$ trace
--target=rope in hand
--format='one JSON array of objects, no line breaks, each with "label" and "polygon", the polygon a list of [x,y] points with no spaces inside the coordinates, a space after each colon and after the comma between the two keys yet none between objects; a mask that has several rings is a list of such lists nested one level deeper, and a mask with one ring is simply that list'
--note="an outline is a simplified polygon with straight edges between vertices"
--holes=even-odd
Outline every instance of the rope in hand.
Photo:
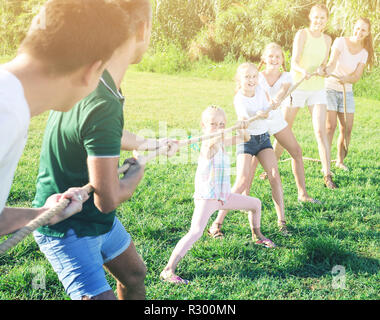
[{"label": "rope in hand", "polygon": [[[347,121],[347,110],[346,93],[346,89],[345,84],[341,82],[339,77],[335,75],[332,74],[328,77],[332,77],[337,79],[342,86],[343,91],[343,95],[344,115],[344,157],[346,157],[348,153],[348,142]],[[303,157],[303,160],[307,160],[315,162],[321,162],[321,160],[320,159],[316,159],[305,157]],[[284,162],[292,160],[292,158],[288,158],[286,159],[278,161],[280,162]],[[295,85],[298,86],[304,79],[305,81],[305,76]],[[310,74],[310,76],[320,75],[317,72]],[[331,162],[335,162],[338,160],[331,160]],[[293,92],[295,88],[292,88]],[[288,92],[287,97],[289,94]]]},{"label": "rope in hand", "polygon": [[[31,233],[38,228],[47,224],[49,220],[55,216],[63,211],[70,203],[70,199],[63,198],[53,207],[45,212],[41,214],[36,218],[29,222],[28,224],[17,231],[9,238],[0,244],[0,254],[4,253],[17,244],[25,238]],[[134,156],[138,161],[139,163],[144,164],[149,161],[150,161],[158,155],[162,154],[167,153],[170,147],[166,146],[161,148],[156,151],[153,151],[146,156],[141,156],[136,152],[134,152]],[[118,168],[118,175],[125,173],[129,168],[131,164],[127,163]],[[81,188],[88,193],[94,192],[93,188],[89,183]]]},{"label": "rope in hand", "polygon": [[[48,223],[51,218],[60,213],[69,205],[70,201],[69,199],[61,199],[54,207],[48,210],[31,221],[25,226],[17,231],[9,238],[0,244],[0,254],[5,252],[17,244],[36,229]],[[189,139],[181,140],[177,143],[179,148],[188,145],[218,137],[223,137],[226,133],[241,129],[245,129],[248,124],[259,119],[265,119],[268,115],[270,111],[277,109],[280,104],[306,79],[303,76],[297,83],[290,87],[287,93],[277,104],[277,106],[272,106],[263,113],[252,117],[243,121],[239,121],[232,127],[213,133]],[[136,152],[134,152],[134,156],[138,161],[140,163],[144,165],[159,155],[163,154],[167,154],[170,149],[169,144],[156,150],[148,153],[147,156],[141,156]],[[125,173],[129,168],[131,164],[127,163],[118,168],[118,174]],[[94,191],[93,187],[89,184],[82,187],[88,194]],[[344,90],[344,100],[345,120],[346,122],[346,109],[345,88],[343,84]],[[347,154],[347,142],[345,144],[345,150]],[[318,75],[318,73],[312,73],[310,76]],[[314,160],[316,159],[304,158],[308,160]],[[345,135],[345,142],[348,139]]]},{"label": "rope in hand", "polygon": [[[70,201],[69,199],[61,199],[56,205],[28,223],[28,224],[17,231],[9,238],[0,244],[0,254],[5,252],[17,244],[36,229],[48,223],[51,218],[60,213],[69,205]],[[179,148],[199,142],[222,136],[229,132],[231,132],[235,130],[244,129],[244,124],[241,122],[237,122],[234,126],[214,133],[179,141],[178,146]],[[161,154],[167,153],[171,147],[165,146],[149,153],[147,156],[139,156],[137,152],[134,152],[134,156],[141,164],[145,164]],[[247,124],[259,119],[264,119],[269,112],[275,109],[275,107],[269,107],[264,114],[253,116],[245,121],[247,126]],[[304,77],[289,89],[287,93],[278,104],[279,105],[288,96],[304,81],[305,77]],[[127,163],[118,169],[118,174],[125,173],[129,168],[131,164]],[[82,187],[88,194],[94,191],[93,187],[89,184]]]}]

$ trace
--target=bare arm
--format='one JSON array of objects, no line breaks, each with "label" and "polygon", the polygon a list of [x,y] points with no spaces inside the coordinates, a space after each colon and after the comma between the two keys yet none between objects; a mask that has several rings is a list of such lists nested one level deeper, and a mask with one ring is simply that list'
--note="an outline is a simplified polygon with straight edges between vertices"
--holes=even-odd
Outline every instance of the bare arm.
[{"label": "bare arm", "polygon": [[122,179],[119,179],[117,171],[118,167],[119,157],[108,158],[94,157],[88,157],[87,161],[88,165],[90,183],[94,189],[94,203],[99,210],[104,213],[108,213],[116,209],[119,204],[131,198],[143,176],[144,168],[137,163],[133,164]]},{"label": "bare arm", "polygon": [[325,70],[327,75],[331,75],[331,74],[335,69],[337,62],[341,54],[341,53],[336,47],[332,52],[329,60]]},{"label": "bare arm", "polygon": [[87,192],[80,188],[71,188],[63,194],[54,194],[47,199],[44,206],[40,208],[25,208],[5,207],[0,216],[0,235],[4,235],[12,233],[25,226],[30,222],[56,205],[61,198],[65,198],[70,199],[70,204],[60,213],[51,218],[48,224],[49,225],[55,224],[81,211],[82,209],[82,203],[88,199],[88,195]]},{"label": "bare arm", "polygon": [[344,76],[340,78],[340,81],[344,83],[351,83],[351,84],[355,83],[360,80],[365,68],[365,64],[361,63],[359,63],[355,71],[352,73],[348,75]]},{"label": "bare arm", "polygon": [[308,72],[299,65],[304,47],[306,40],[306,31],[304,30],[299,30],[296,34],[295,38],[293,42],[293,49],[291,63],[292,69],[303,74],[307,76]]},{"label": "bare arm", "polygon": [[146,139],[142,137],[132,133],[124,129],[121,140],[121,150],[130,151],[136,150],[141,151],[151,151],[156,150],[162,147],[169,145],[169,150],[167,154],[169,157],[174,155],[178,150],[179,146],[178,144],[178,140],[168,139],[164,138],[160,139]]},{"label": "bare arm", "polygon": [[157,139],[146,139],[140,136],[138,136],[126,130],[123,130],[123,132],[121,140],[121,149],[124,150],[128,151],[137,150],[155,150],[159,146],[158,141]]},{"label": "bare arm", "polygon": [[41,208],[17,208],[5,207],[2,212],[0,216],[0,235],[4,235],[15,232],[17,230],[23,227],[31,221],[37,217],[43,212],[46,211]]},{"label": "bare arm", "polygon": [[324,60],[318,69],[316,70],[319,74],[319,75],[323,76],[327,75],[326,68],[327,62],[328,64],[330,50],[332,41],[331,37],[327,35],[323,35],[326,43],[326,49],[325,58]]},{"label": "bare arm", "polygon": [[279,107],[282,101],[286,96],[291,86],[291,83],[283,83],[280,89],[272,101],[271,106],[275,109]]}]

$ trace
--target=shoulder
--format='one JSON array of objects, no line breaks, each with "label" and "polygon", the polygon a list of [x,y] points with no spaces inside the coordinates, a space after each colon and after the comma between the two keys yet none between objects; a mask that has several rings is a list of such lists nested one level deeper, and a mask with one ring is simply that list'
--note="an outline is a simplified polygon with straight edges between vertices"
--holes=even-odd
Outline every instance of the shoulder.
[{"label": "shoulder", "polygon": [[307,29],[305,28],[303,29],[301,29],[296,32],[296,37],[306,37],[307,35]]},{"label": "shoulder", "polygon": [[332,40],[331,36],[330,36],[327,34],[323,33],[324,38],[326,42],[329,46],[331,46]]},{"label": "shoulder", "polygon": [[282,77],[281,75],[281,79],[282,83],[291,83],[293,82],[292,77],[292,76],[291,72],[283,72]]}]

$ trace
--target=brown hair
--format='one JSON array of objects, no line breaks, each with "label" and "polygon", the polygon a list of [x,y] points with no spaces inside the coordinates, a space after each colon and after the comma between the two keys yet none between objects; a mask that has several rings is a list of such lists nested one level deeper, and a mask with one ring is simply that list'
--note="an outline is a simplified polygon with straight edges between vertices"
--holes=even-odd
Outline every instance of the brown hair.
[{"label": "brown hair", "polygon": [[266,52],[272,49],[276,49],[280,50],[283,58],[283,62],[282,67],[284,72],[286,72],[285,60],[285,56],[282,47],[278,44],[274,42],[270,43],[265,47],[261,56],[261,60],[257,68],[258,70],[259,71],[265,63],[264,61],[264,57],[266,54]]},{"label": "brown hair", "polygon": [[112,0],[117,2],[119,6],[123,9],[125,13],[129,15],[130,24],[132,29],[131,31],[135,32],[138,22],[146,22],[146,23],[150,22],[152,13],[151,10],[151,5],[149,0]]},{"label": "brown hair", "polygon": [[[131,37],[134,31],[130,27],[133,16],[125,14],[116,1],[98,0],[48,0],[33,21],[29,30],[19,49],[19,53],[26,53],[43,62],[47,72],[57,74],[65,74],[75,71],[85,65],[100,61],[104,63],[109,60],[115,50]],[[37,26],[42,21],[45,25]]]},{"label": "brown hair", "polygon": [[329,10],[325,4],[318,3],[318,4],[313,5],[311,9],[310,10],[309,15],[313,9],[320,9],[325,11],[328,19],[329,15]]},{"label": "brown hair", "polygon": [[368,54],[367,64],[369,67],[370,69],[373,65],[374,63],[374,55],[373,42],[371,30],[371,23],[369,19],[364,17],[360,17],[357,21],[362,21],[368,25],[368,29],[369,33],[367,37],[364,40],[363,45],[366,50],[367,50]]},{"label": "brown hair", "polygon": [[235,93],[236,93],[240,90],[241,86],[240,81],[240,75],[242,71],[248,69],[249,67],[253,67],[254,69],[258,71],[258,69],[255,64],[254,64],[250,62],[247,62],[240,64],[237,69],[235,76],[236,87],[235,88]]}]

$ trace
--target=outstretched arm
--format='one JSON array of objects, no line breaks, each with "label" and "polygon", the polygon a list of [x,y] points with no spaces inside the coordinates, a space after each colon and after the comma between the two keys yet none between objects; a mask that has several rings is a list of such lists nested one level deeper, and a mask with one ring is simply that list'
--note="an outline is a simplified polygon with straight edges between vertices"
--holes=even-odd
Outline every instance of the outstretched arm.
[{"label": "outstretched arm", "polygon": [[136,150],[141,151],[152,151],[168,145],[170,146],[169,150],[168,155],[171,156],[175,154],[178,150],[178,140],[164,138],[160,139],[150,139],[144,138],[128,131],[124,129],[121,140],[121,150],[130,151]]},{"label": "outstretched arm", "polygon": [[12,233],[21,228],[26,226],[30,222],[56,205],[61,198],[70,199],[70,204],[62,212],[51,218],[48,224],[50,225],[55,224],[81,211],[82,209],[82,203],[88,199],[88,195],[87,192],[80,188],[71,188],[63,194],[54,194],[47,199],[45,205],[40,208],[25,208],[5,207],[0,216],[0,235],[4,235]]}]

